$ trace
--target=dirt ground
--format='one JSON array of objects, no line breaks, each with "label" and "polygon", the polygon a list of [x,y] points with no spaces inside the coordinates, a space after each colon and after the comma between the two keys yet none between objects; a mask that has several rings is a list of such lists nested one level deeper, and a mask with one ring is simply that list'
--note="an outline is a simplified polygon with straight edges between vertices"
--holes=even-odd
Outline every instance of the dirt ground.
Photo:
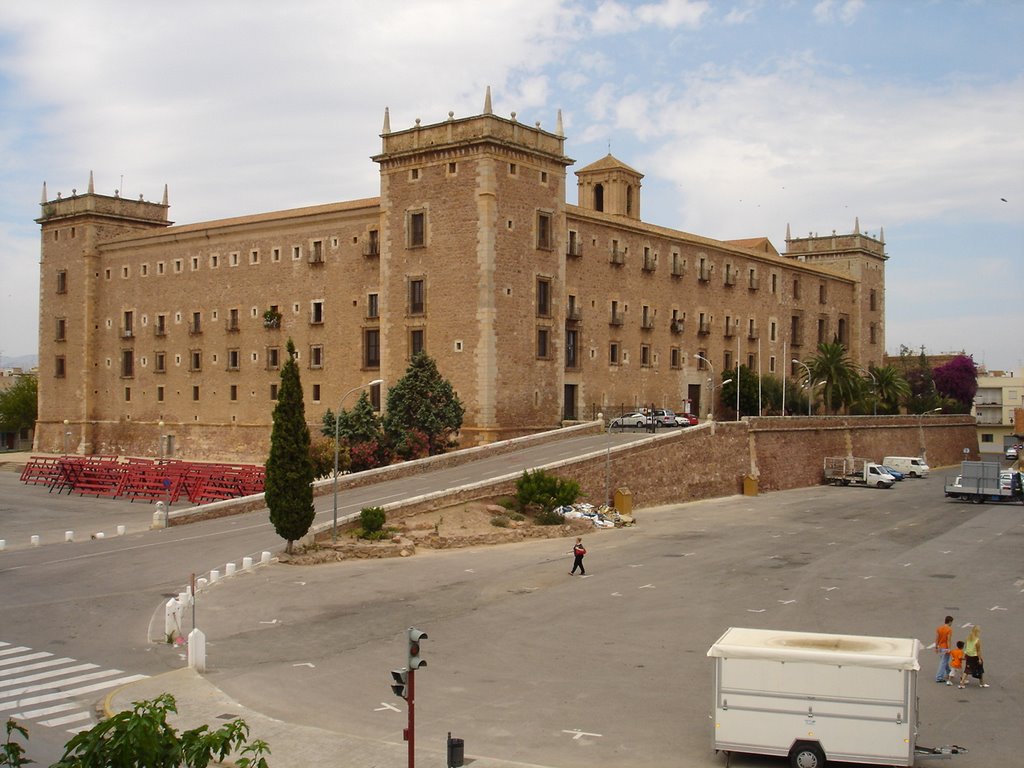
[{"label": "dirt ground", "polygon": [[[500,544],[537,538],[555,538],[576,536],[595,531],[592,523],[586,520],[571,519],[560,525],[538,525],[529,517],[518,520],[494,499],[462,503],[388,522],[386,527],[396,529],[392,536],[381,541],[371,542],[354,539],[351,530],[343,530],[336,544],[332,544],[329,532],[318,536],[315,544],[290,556],[282,556],[283,561],[300,564],[311,564],[352,559],[413,556],[419,549],[435,550]],[[492,521],[499,517],[509,520],[507,526],[495,525]]]}]

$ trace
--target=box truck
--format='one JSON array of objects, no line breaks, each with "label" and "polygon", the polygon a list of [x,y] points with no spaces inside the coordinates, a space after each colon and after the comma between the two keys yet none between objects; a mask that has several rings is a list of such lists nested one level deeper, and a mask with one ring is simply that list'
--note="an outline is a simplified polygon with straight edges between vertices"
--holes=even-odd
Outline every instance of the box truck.
[{"label": "box truck", "polygon": [[914,764],[918,722],[917,703],[918,640],[910,639],[741,628],[729,628],[706,652],[714,661],[714,750],[788,757],[793,768],[822,768],[827,761],[883,765],[910,766]]},{"label": "box truck", "polygon": [[961,465],[961,473],[952,480],[947,478],[944,488],[947,497],[980,504],[989,501],[1024,501],[1024,483],[1020,473],[1012,470],[1003,470],[998,462],[964,461]]},{"label": "box truck", "polygon": [[863,485],[882,488],[891,488],[895,482],[895,478],[886,471],[884,467],[867,459],[851,457],[825,457],[823,468],[825,482],[837,485]]}]

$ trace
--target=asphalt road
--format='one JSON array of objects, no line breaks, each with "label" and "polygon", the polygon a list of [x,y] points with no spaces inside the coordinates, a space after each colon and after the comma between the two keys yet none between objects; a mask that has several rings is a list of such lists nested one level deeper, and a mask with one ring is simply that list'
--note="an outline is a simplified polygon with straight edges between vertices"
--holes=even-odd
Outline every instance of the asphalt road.
[{"label": "asphalt road", "polygon": [[[919,638],[928,647],[945,613],[954,614],[954,639],[963,639],[969,622],[982,624],[989,690],[933,685],[935,654],[929,649],[921,655],[919,743],[931,746],[956,743],[970,749],[950,764],[959,768],[1019,765],[1024,754],[1024,698],[1016,642],[1024,631],[1024,506],[960,504],[943,499],[941,475],[884,489],[818,487],[751,498],[738,497],[642,511],[636,528],[596,532],[587,538],[587,578],[569,577],[569,539],[310,567],[276,565],[224,582],[200,597],[197,624],[208,634],[209,679],[239,702],[271,717],[399,744],[405,720],[404,704],[390,693],[390,670],[405,665],[404,630],[413,625],[429,633],[422,652],[429,665],[417,675],[417,743],[442,749],[448,731],[465,740],[467,754],[548,766],[724,766],[725,759],[711,750],[711,665],[704,652],[729,625]],[[784,765],[776,759],[733,755],[731,766]]]}]

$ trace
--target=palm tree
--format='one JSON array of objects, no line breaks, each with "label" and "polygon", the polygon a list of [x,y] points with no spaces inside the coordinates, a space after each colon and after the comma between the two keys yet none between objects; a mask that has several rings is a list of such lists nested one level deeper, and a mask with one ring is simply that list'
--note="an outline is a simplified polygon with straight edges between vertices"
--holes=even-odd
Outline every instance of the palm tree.
[{"label": "palm tree", "polygon": [[847,355],[847,349],[839,342],[823,343],[818,344],[817,354],[806,362],[810,375],[810,384],[824,382],[823,400],[827,408],[834,412],[847,407],[859,399],[861,391],[861,382],[855,366]]},{"label": "palm tree", "polygon": [[872,366],[870,370],[875,377],[876,387],[876,394],[880,404],[887,413],[898,413],[900,405],[911,395],[911,388],[905,377],[901,374],[897,367],[892,365],[877,367]]}]

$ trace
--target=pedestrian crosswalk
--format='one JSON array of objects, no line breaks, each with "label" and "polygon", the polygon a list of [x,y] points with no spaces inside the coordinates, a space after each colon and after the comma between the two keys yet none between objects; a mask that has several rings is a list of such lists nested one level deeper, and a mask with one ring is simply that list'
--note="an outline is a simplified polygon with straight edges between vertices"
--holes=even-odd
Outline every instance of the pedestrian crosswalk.
[{"label": "pedestrian crosswalk", "polygon": [[129,674],[117,669],[104,669],[99,665],[32,649],[28,647],[0,641],[0,720],[11,718],[53,728],[64,728],[72,734],[92,727],[93,721],[90,705],[98,692],[146,678],[147,675]]}]

